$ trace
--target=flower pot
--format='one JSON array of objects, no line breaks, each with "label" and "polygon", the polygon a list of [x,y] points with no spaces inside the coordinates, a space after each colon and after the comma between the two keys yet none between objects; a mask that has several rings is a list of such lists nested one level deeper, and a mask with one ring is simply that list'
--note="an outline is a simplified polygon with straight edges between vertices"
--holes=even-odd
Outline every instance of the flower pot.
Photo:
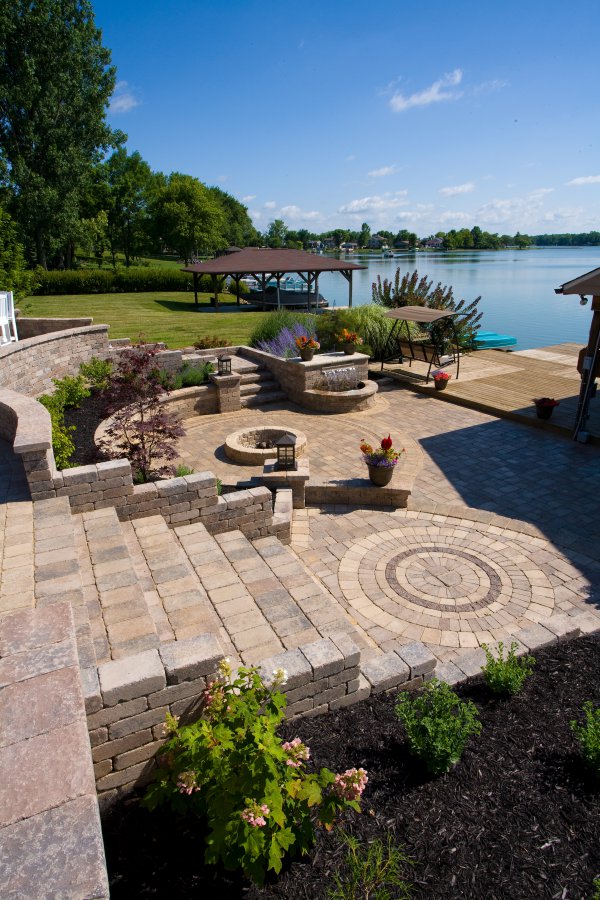
[{"label": "flower pot", "polygon": [[446,380],[434,380],[434,385],[436,390],[441,391],[446,389],[448,383],[448,379],[444,379]]},{"label": "flower pot", "polygon": [[370,480],[373,485],[382,487],[388,485],[392,479],[394,468],[393,466],[377,466],[367,465]]},{"label": "flower pot", "polygon": [[312,361],[315,351],[312,347],[299,350],[302,361]]},{"label": "flower pot", "polygon": [[536,410],[537,417],[541,419],[546,420],[550,419],[555,407],[553,406],[545,406],[537,405]]},{"label": "flower pot", "polygon": [[341,347],[345,355],[351,355],[355,353],[355,349],[356,345],[353,343],[346,342],[341,344]]}]

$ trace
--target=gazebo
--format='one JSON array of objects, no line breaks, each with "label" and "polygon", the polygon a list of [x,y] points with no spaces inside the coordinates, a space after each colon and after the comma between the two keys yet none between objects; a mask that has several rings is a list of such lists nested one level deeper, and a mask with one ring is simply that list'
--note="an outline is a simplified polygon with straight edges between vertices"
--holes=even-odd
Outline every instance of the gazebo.
[{"label": "gazebo", "polygon": [[308,297],[308,310],[311,306],[311,294],[314,294],[316,306],[318,299],[318,275],[323,272],[339,271],[348,281],[348,305],[352,308],[352,280],[353,270],[367,268],[358,264],[291,249],[246,248],[234,251],[207,261],[189,265],[182,270],[193,274],[195,302],[198,306],[198,277],[207,274],[212,276],[215,305],[218,309],[218,276],[230,276],[235,280],[238,296],[240,278],[244,276],[252,276],[261,284],[264,299],[267,281],[276,278],[277,306],[280,307],[280,282],[283,276],[289,273],[297,274],[306,284]]},{"label": "gazebo", "polygon": [[580,296],[582,304],[587,302],[586,297],[592,295],[592,316],[587,347],[583,348],[579,355],[577,366],[578,371],[581,376],[581,385],[573,439],[585,442],[587,438],[586,424],[589,416],[589,404],[596,391],[595,379],[600,375],[600,268],[597,268],[566,283],[555,289],[555,293],[564,295],[573,294]]}]

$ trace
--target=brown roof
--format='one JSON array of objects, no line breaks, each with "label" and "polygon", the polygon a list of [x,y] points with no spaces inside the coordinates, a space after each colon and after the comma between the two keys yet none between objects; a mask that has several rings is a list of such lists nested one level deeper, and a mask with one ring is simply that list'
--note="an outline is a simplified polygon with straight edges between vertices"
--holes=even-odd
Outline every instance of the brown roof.
[{"label": "brown roof", "polygon": [[555,290],[555,293],[560,294],[592,295],[596,296],[600,295],[600,268],[597,268],[565,283]]},{"label": "brown roof", "polygon": [[346,271],[350,269],[363,269],[367,267],[358,264],[291,249],[276,249],[246,248],[230,254],[185,267],[184,271],[192,273],[226,275],[267,273],[272,274],[294,272]]},{"label": "brown roof", "polygon": [[434,322],[440,319],[456,315],[458,314],[447,310],[439,310],[416,305],[408,305],[387,311],[385,316],[392,319],[422,323],[429,323]]}]

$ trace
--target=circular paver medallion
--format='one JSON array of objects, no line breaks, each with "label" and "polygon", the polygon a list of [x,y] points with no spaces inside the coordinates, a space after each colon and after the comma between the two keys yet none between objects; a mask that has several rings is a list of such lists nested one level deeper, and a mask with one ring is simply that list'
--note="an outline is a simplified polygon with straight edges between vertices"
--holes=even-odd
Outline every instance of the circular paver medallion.
[{"label": "circular paver medallion", "polygon": [[349,608],[354,609],[366,630],[378,629],[378,634],[402,635],[449,647],[476,647],[482,642],[546,618],[559,610],[554,586],[565,583],[564,558],[552,546],[515,531],[494,529],[464,519],[459,525],[437,524],[419,519],[406,521],[404,526],[372,534],[352,544],[340,561],[338,573],[340,586]]}]

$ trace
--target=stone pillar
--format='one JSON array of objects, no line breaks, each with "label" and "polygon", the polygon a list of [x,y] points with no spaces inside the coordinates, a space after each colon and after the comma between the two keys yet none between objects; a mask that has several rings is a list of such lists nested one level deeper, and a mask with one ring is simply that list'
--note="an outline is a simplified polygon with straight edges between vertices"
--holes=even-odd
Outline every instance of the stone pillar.
[{"label": "stone pillar", "polygon": [[305,509],[305,486],[310,476],[308,456],[296,461],[297,465],[296,470],[278,470],[276,458],[267,460],[264,465],[262,479],[266,486],[273,490],[284,488],[292,489],[292,504],[294,509]]},{"label": "stone pillar", "polygon": [[232,411],[237,411],[241,409],[240,390],[240,384],[241,378],[240,374],[222,375],[212,373],[209,377],[211,381],[215,386],[217,391],[217,406],[220,413]]}]

